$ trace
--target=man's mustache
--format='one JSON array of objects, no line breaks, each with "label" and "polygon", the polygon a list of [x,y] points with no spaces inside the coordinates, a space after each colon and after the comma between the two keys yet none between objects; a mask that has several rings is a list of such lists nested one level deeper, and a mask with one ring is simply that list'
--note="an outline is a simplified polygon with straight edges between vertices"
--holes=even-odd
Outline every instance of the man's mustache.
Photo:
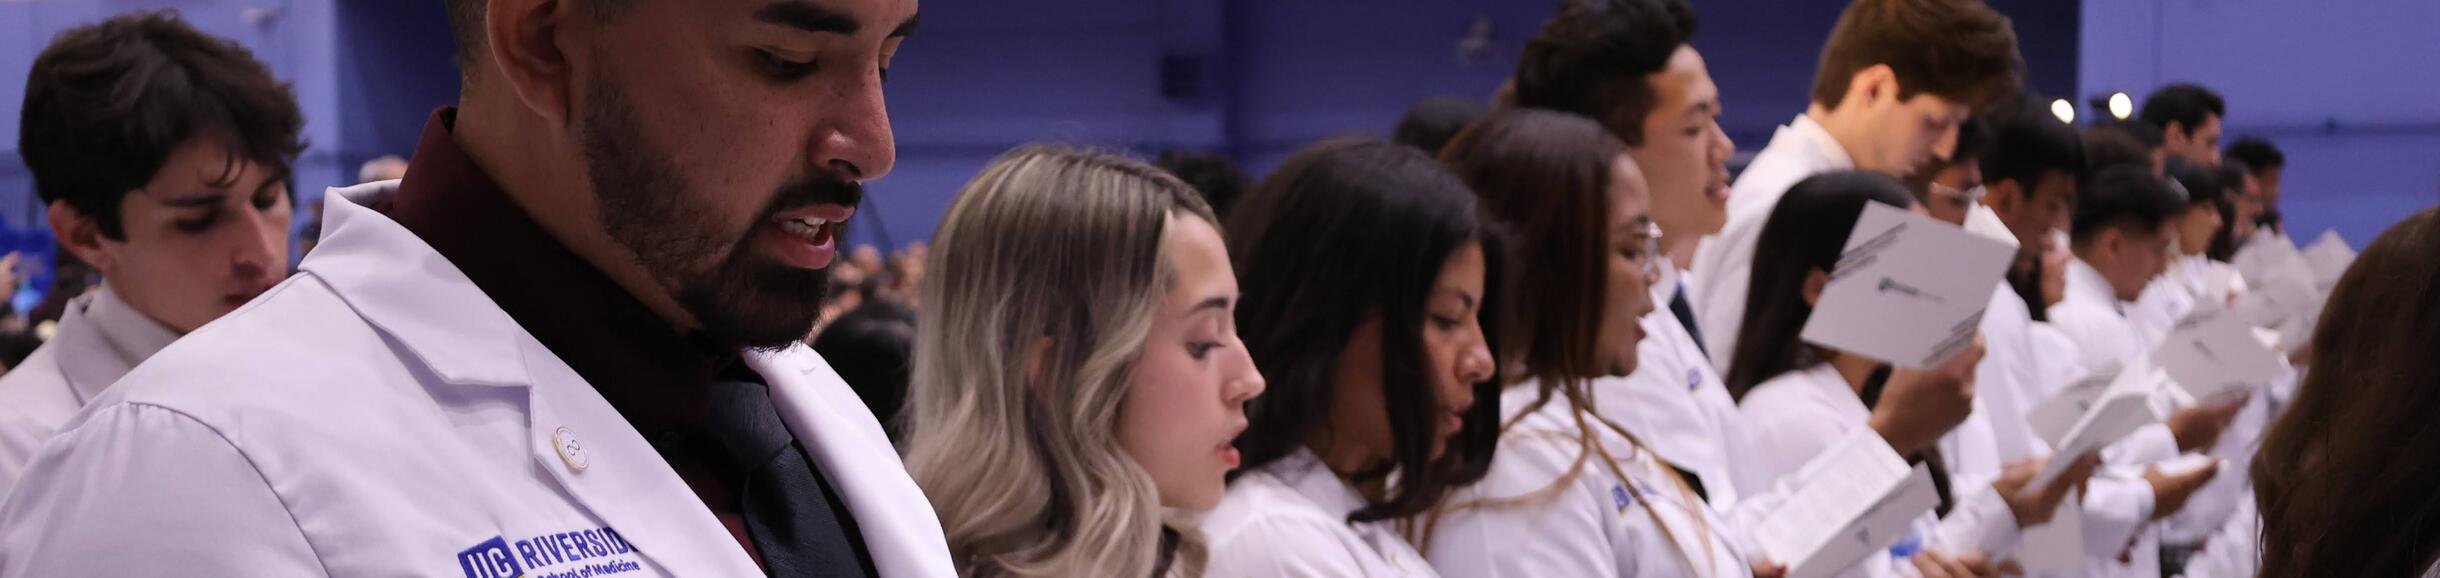
[{"label": "man's mustache", "polygon": [[818,177],[787,185],[778,192],[764,212],[766,218],[782,212],[810,206],[830,204],[854,208],[858,207],[864,194],[864,189],[859,182],[830,177]]}]

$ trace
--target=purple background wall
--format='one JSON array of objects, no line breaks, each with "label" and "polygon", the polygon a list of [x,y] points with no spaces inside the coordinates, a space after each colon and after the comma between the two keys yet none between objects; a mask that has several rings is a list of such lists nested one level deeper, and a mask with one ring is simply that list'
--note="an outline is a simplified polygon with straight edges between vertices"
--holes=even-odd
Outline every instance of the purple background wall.
[{"label": "purple background wall", "polygon": [[[876,184],[858,239],[899,244],[926,238],[953,193],[993,155],[1025,141],[1054,140],[1148,154],[1173,146],[1230,152],[1258,173],[1313,139],[1349,132],[1384,133],[1410,103],[1433,94],[1486,98],[1509,72],[1519,46],[1548,15],[1556,0],[1041,0],[928,0],[923,31],[904,50],[894,68],[889,97],[900,146],[898,169]],[[2359,245],[2395,219],[2432,202],[2440,184],[2440,74],[2415,75],[2440,48],[2440,6],[2414,0],[2358,0],[2339,4],[2290,0],[1994,0],[1993,5],[2016,20],[2034,90],[2059,97],[2115,88],[2137,93],[2170,79],[2198,79],[2221,87],[2232,101],[2231,132],[2273,135],[2292,152],[2289,212],[2300,233],[2335,227]],[[408,153],[427,112],[454,99],[457,83],[439,0],[0,0],[0,168],[0,225],[35,236],[43,228],[14,148],[24,70],[56,31],[127,10],[175,7],[204,29],[246,43],[296,86],[314,146],[299,163],[299,191],[308,196],[353,179],[356,164],[376,155]],[[1697,40],[1726,96],[1726,127],[1743,151],[1759,149],[1773,129],[1802,110],[1818,48],[1842,3],[1825,1],[1694,0],[1705,21]],[[1188,95],[1162,94],[1164,55],[1199,61]],[[1480,59],[1462,59],[1457,46],[1478,18],[1489,21],[1490,52]],[[248,7],[278,7],[269,24],[250,24],[241,16]]]},{"label": "purple background wall", "polygon": [[2127,91],[2140,102],[2146,91],[2169,82],[2192,81],[2216,88],[2228,101],[2227,135],[2262,135],[2282,146],[2289,158],[2282,203],[2291,235],[2304,242],[2326,230],[2336,230],[2359,249],[2400,218],[2440,202],[2440,65],[2433,60],[2440,55],[2440,4],[2423,0],[2350,0],[2330,3],[2287,0],[2086,0],[2082,20],[2079,95]]}]

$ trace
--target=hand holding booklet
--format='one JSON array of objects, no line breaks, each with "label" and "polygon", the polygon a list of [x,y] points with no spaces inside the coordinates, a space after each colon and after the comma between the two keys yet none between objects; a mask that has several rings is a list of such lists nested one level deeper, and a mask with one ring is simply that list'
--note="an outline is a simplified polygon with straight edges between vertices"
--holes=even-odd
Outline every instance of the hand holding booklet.
[{"label": "hand holding booklet", "polygon": [[1789,564],[1787,578],[1819,578],[1837,575],[1878,551],[1888,549],[1907,534],[1913,521],[1935,508],[1939,500],[1928,470],[1923,466],[1911,467],[1876,436],[1850,436],[1847,442],[1833,447],[1797,474],[1802,483],[1781,506],[1764,517],[1752,533],[1766,557]]},{"label": "hand holding booklet", "polygon": [[2097,452],[2146,425],[2157,423],[2162,419],[2152,402],[2152,394],[2167,377],[2164,370],[2140,365],[2118,373],[2108,386],[2068,430],[2052,443],[2057,451],[2026,487],[2045,487],[2067,471],[2072,464],[2084,455]]},{"label": "hand holding booklet", "polygon": [[2010,244],[1892,206],[1868,203],[1800,336],[1807,342],[1912,368],[1932,368],[1970,344],[1977,334],[1983,314],[2015,250]]}]

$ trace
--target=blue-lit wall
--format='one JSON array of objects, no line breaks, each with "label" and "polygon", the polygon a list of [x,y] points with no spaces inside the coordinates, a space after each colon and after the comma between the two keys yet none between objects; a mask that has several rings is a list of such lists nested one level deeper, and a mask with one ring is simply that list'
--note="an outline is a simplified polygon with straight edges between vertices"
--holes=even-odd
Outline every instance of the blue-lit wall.
[{"label": "blue-lit wall", "polygon": [[2080,95],[2124,90],[2138,98],[2166,82],[2193,81],[2218,89],[2228,101],[2227,135],[2260,135],[2273,139],[2288,155],[2282,206],[2291,234],[2301,242],[2334,228],[2359,249],[2401,217],[2440,202],[2440,95],[2440,34],[2440,3],[2423,0],[2089,0],[2084,3]]},{"label": "blue-lit wall", "polygon": [[[1350,132],[1384,132],[1411,102],[1434,94],[1486,98],[1507,74],[1523,40],[1545,19],[1556,0],[927,0],[924,28],[897,60],[888,94],[899,143],[899,168],[875,186],[858,239],[899,244],[926,238],[952,194],[989,158],[1023,141],[1054,140],[1145,153],[1176,146],[1230,152],[1258,173],[1313,139]],[[2294,0],[1993,0],[2017,24],[2035,91],[2062,96],[2115,88],[2138,92],[2169,79],[2192,78],[2219,85],[2232,101],[2231,133],[2268,133],[2291,150],[2289,215],[2301,232],[2335,227],[2360,244],[2400,215],[2431,202],[2440,179],[2432,161],[2440,151],[2440,74],[2409,74],[2440,49],[2440,5],[2413,0],[2363,0],[2335,3]],[[353,179],[356,165],[376,155],[408,153],[427,112],[452,100],[458,86],[439,0],[0,0],[0,154],[0,224],[16,230],[41,230],[29,183],[14,150],[23,71],[56,31],[126,10],[176,7],[205,30],[244,42],[296,86],[314,146],[299,163],[299,190],[307,196]],[[1803,108],[1818,48],[1841,4],[1827,1],[1694,0],[1705,21],[1697,40],[1725,94],[1728,132],[1749,152]],[[1488,22],[1489,51],[1469,58],[1458,47],[1478,18]],[[1196,61],[1198,70],[1163,92],[1163,56]],[[260,24],[245,21],[245,9],[268,7],[278,15]]]}]

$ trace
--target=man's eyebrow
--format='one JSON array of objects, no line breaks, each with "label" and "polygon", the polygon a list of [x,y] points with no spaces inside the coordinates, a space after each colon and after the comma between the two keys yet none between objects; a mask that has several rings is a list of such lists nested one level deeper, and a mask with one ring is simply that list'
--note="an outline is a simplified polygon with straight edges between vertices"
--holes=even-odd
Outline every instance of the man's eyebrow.
[{"label": "man's eyebrow", "polygon": [[756,12],[755,18],[762,22],[791,27],[814,33],[831,33],[852,36],[862,29],[862,23],[852,16],[805,1],[788,1],[770,4]]},{"label": "man's eyebrow", "polygon": [[910,16],[895,28],[888,36],[895,38],[902,38],[911,36],[917,29],[919,22],[919,14]]}]

